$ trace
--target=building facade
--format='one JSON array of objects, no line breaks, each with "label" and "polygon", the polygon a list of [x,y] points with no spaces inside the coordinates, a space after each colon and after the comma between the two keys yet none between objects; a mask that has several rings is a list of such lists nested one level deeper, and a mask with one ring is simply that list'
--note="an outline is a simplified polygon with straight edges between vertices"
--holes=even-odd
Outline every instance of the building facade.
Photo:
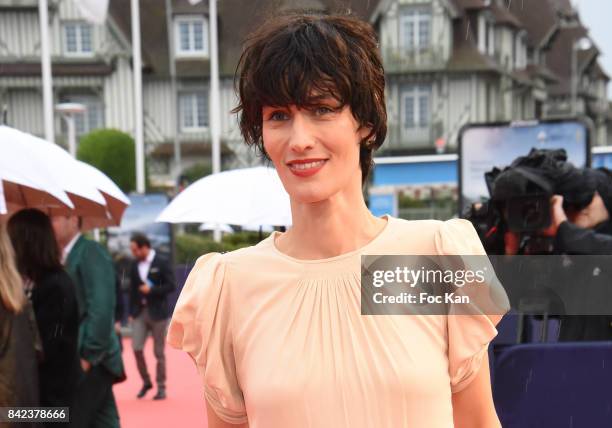
[{"label": "building facade", "polygon": [[[381,52],[387,75],[388,137],[379,154],[388,165],[401,164],[405,156],[434,154],[441,147],[447,152],[455,152],[460,129],[467,123],[512,121],[566,117],[572,115],[572,78],[576,75],[576,114],[588,117],[594,125],[593,145],[606,145],[609,109],[606,92],[609,79],[598,63],[599,51],[594,44],[586,51],[576,51],[575,68],[571,63],[573,43],[589,34],[567,0],[543,0],[524,2],[498,0],[354,0],[347,2],[356,14],[371,22],[379,35]],[[188,0],[141,0],[144,128],[148,166],[155,183],[169,186],[190,166],[210,162],[210,150],[208,81],[210,60],[207,1],[192,6]],[[86,104],[87,111],[76,119],[79,136],[97,128],[115,128],[132,134],[134,128],[130,12],[128,0],[110,0],[109,17],[104,25],[91,25],[81,17],[71,0],[49,0],[49,28],[51,36],[54,102],[71,101]],[[42,136],[43,125],[38,8],[37,0],[0,0],[0,101],[4,122],[11,126]],[[219,53],[222,121],[222,155],[225,168],[259,164],[260,158],[241,141],[236,116],[230,112],[237,102],[233,87],[233,76],[245,35],[273,11],[302,7],[328,12],[340,3],[333,0],[222,0],[218,2]],[[54,121],[58,142],[65,141],[65,130],[59,117]]]}]

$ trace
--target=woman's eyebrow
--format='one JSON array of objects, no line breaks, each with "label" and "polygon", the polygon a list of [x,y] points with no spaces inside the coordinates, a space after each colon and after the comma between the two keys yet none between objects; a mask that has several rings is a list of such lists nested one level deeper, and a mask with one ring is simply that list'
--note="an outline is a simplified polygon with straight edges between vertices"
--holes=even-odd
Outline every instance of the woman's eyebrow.
[{"label": "woman's eyebrow", "polygon": [[320,95],[314,95],[309,97],[309,100],[314,102],[327,101],[331,100],[336,101],[337,101],[336,98],[329,94],[322,94]]},{"label": "woman's eyebrow", "polygon": [[321,105],[319,104],[325,103],[332,104],[339,107],[343,105],[342,102],[335,97],[331,95],[318,95],[320,96],[315,96],[309,97],[308,102],[307,100],[307,105],[312,106]]}]

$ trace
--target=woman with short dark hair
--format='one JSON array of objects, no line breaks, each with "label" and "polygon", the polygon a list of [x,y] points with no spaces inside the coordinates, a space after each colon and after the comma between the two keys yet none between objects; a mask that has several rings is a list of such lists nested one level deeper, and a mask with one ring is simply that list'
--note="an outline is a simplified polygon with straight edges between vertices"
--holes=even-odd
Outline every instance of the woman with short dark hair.
[{"label": "woman with short dark hair", "polygon": [[77,352],[78,332],[78,306],[73,282],[61,263],[59,249],[53,231],[49,217],[41,211],[33,209],[27,209],[18,212],[11,217],[8,223],[8,230],[16,255],[17,267],[25,283],[25,289],[32,302],[43,347],[43,359],[39,366],[40,394],[41,406],[49,406],[66,407],[71,405],[79,373]]},{"label": "woman with short dark hair", "polygon": [[241,131],[247,143],[256,146],[274,165],[291,200],[292,227],[285,233],[276,232],[255,246],[223,254],[211,253],[200,258],[190,275],[175,308],[168,335],[169,343],[190,353],[203,380],[210,428],[241,426],[273,428],[281,427],[388,428],[496,427],[500,425],[492,402],[486,346],[495,335],[500,315],[408,315],[362,316],[360,302],[362,254],[486,254],[473,227],[467,220],[433,221],[407,221],[390,216],[376,217],[367,209],[362,190],[372,164],[372,154],[386,138],[385,78],[374,31],[369,24],[348,15],[292,14],[267,21],[249,37],[237,71]]}]

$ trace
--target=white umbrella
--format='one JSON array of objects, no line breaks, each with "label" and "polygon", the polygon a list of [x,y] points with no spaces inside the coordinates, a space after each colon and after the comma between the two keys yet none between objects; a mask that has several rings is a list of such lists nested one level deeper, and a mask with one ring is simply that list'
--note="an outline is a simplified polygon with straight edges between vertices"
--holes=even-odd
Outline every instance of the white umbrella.
[{"label": "white umbrella", "polygon": [[111,225],[116,226],[120,224],[123,215],[126,209],[130,204],[130,200],[108,176],[96,168],[86,163],[80,161],[76,161],[81,172],[81,179],[86,180],[89,184],[97,189],[102,195],[105,200],[106,206],[109,216],[109,218],[84,217],[85,228],[110,226]]},{"label": "white umbrella", "polygon": [[275,170],[267,167],[256,167],[226,171],[207,176],[195,182],[179,194],[162,212],[156,221],[174,223],[199,223],[206,222],[223,223],[235,225],[256,225],[287,226],[291,224],[291,214],[289,198]]},{"label": "white umbrella", "polygon": [[[230,225],[222,223],[221,224],[209,222],[205,222],[200,225],[199,230],[202,231],[210,231],[215,230],[217,224],[218,224],[221,232],[230,233],[235,233],[234,229]],[[261,229],[262,232],[271,232],[274,230],[273,226],[265,225],[243,225],[239,227],[244,231],[258,231]]]},{"label": "white umbrella", "polygon": [[228,233],[234,233],[233,229],[230,225],[222,223],[218,223],[207,222],[200,224],[199,231],[212,231],[218,228],[221,232]]},{"label": "white umbrella", "polygon": [[129,200],[108,177],[94,167],[74,159],[61,147],[34,136],[6,126],[0,126],[0,179],[4,182],[5,198],[9,212],[28,207],[41,209],[49,214],[74,214],[82,217],[85,229],[119,224],[124,210],[129,204]]},{"label": "white umbrella", "polygon": [[[0,144],[4,145],[2,152],[3,156],[8,151],[16,152],[18,156],[25,150],[30,157],[22,157],[20,164],[27,164],[32,160],[31,155],[35,153],[36,158],[44,161],[52,171],[52,176],[65,192],[69,193],[77,199],[85,199],[87,204],[92,202],[101,206],[105,206],[105,200],[99,191],[85,180],[80,180],[78,165],[68,152],[57,145],[37,137],[3,125],[0,129]],[[34,173],[31,168],[24,165],[23,168],[30,173]]]},{"label": "white umbrella", "polygon": [[0,182],[0,215],[3,215],[7,213],[6,201],[5,200],[3,186],[1,180]]},{"label": "white umbrella", "polygon": [[53,170],[32,144],[22,142],[27,139],[28,135],[5,126],[0,126],[0,180],[2,184],[6,208],[10,211],[23,207],[30,207],[51,210],[74,209],[74,204],[62,187]]},{"label": "white umbrella", "polygon": [[260,231],[260,228],[262,232],[270,232],[274,231],[274,230],[273,226],[267,225],[243,225],[241,230],[250,231]]}]

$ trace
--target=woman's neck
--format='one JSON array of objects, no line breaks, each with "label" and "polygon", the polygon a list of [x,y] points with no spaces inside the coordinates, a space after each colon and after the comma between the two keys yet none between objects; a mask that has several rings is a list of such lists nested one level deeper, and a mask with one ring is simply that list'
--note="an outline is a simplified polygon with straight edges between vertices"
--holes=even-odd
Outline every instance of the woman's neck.
[{"label": "woman's neck", "polygon": [[302,203],[291,201],[293,225],[290,230],[279,237],[275,243],[278,249],[285,254],[294,258],[308,260],[330,258],[356,250],[364,246],[377,236],[385,227],[386,221],[372,215],[368,209],[361,193],[356,197],[352,198],[338,195],[317,203]]}]

